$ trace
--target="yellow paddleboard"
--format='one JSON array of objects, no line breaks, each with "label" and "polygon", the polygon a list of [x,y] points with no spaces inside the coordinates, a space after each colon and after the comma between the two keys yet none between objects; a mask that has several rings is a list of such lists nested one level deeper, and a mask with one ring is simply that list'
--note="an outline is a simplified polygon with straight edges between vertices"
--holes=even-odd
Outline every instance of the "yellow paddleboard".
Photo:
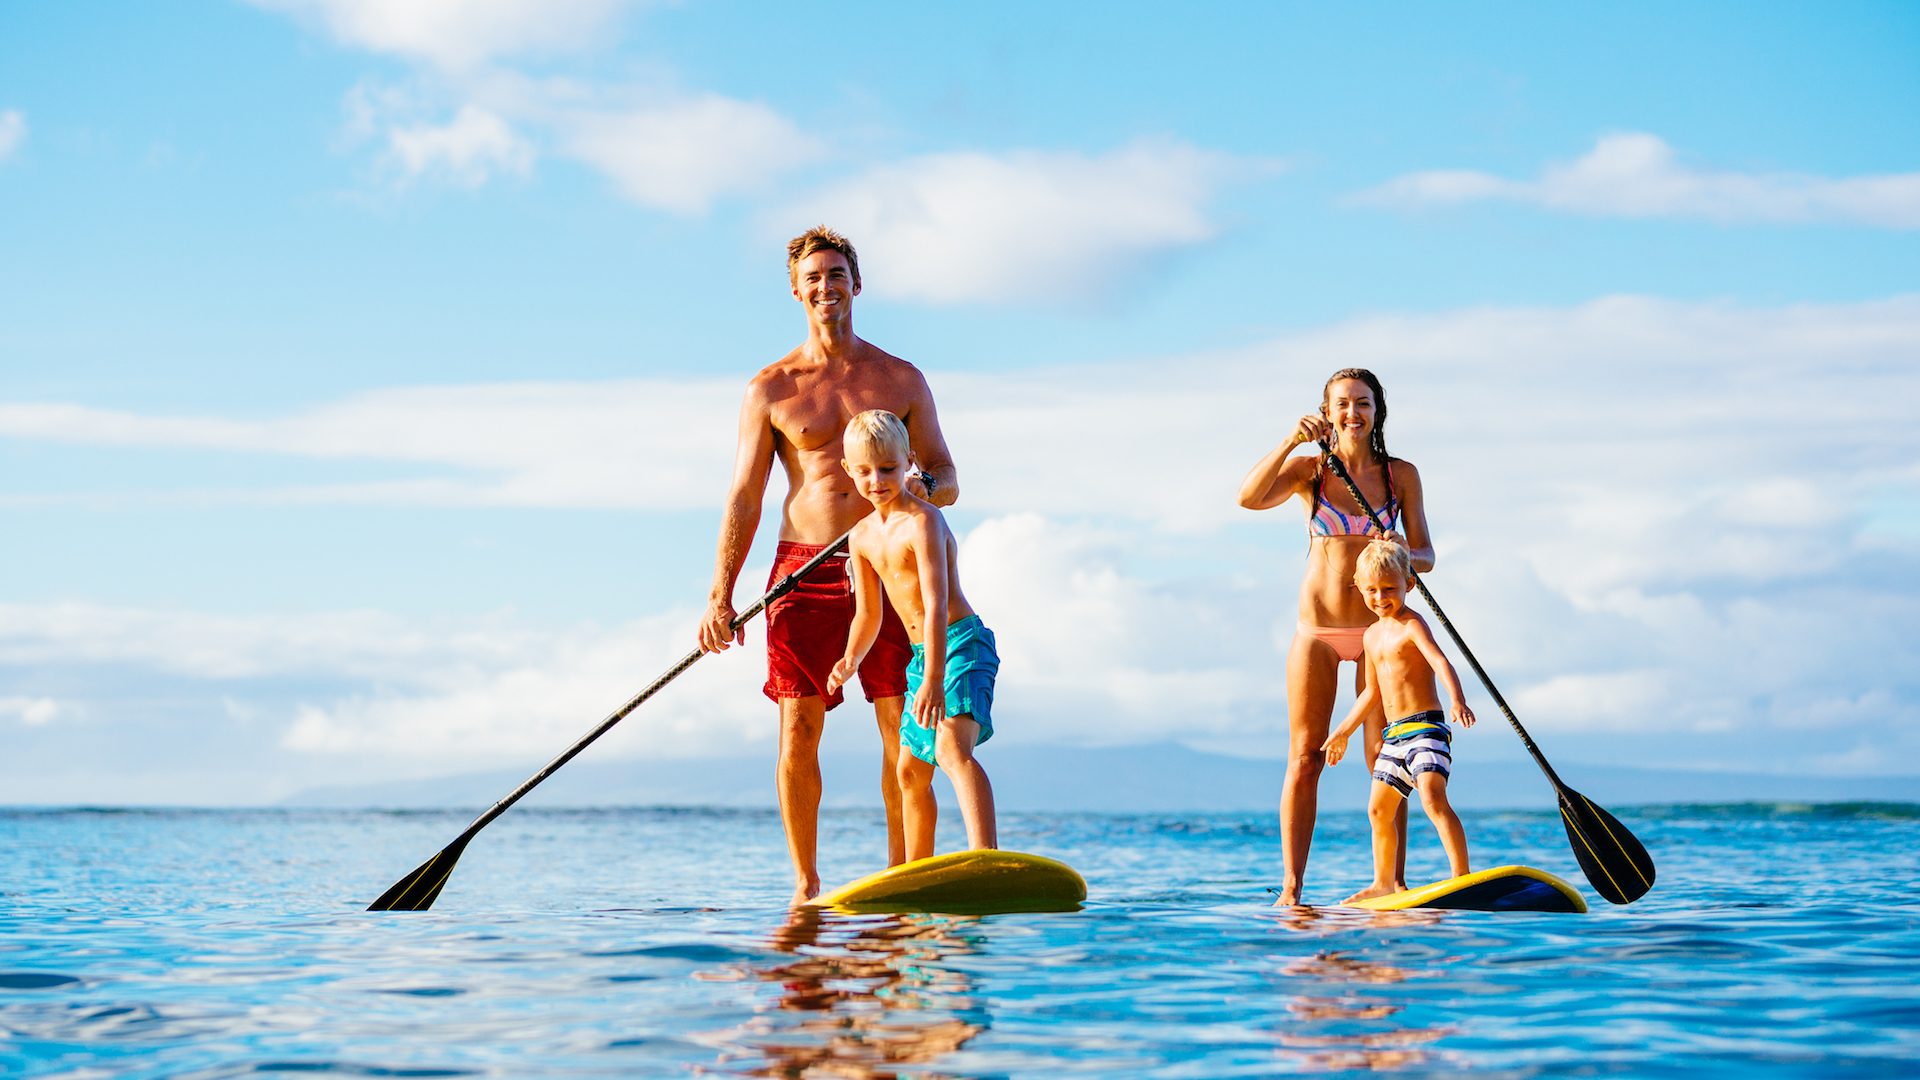
[{"label": "yellow paddleboard", "polygon": [[814,899],[815,905],[862,912],[912,911],[969,914],[1076,910],[1087,895],[1085,881],[1071,867],[1052,859],[1026,853],[995,850],[970,850],[925,858],[868,875]]},{"label": "yellow paddleboard", "polygon": [[1419,908],[1488,911],[1517,911],[1583,913],[1588,909],[1580,893],[1563,880],[1536,868],[1511,865],[1476,872],[1385,896],[1354,902],[1353,907],[1381,911]]}]

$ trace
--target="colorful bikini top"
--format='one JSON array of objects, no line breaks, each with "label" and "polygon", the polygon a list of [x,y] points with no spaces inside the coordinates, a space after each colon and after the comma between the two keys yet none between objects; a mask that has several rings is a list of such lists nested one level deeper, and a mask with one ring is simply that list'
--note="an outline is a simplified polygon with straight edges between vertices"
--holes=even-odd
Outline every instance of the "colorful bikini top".
[{"label": "colorful bikini top", "polygon": [[[1314,510],[1307,523],[1307,529],[1310,537],[1366,535],[1370,533],[1372,522],[1364,512],[1348,515],[1329,503],[1323,493],[1324,475],[1315,479]],[[1387,498],[1378,509],[1380,518],[1389,531],[1399,531],[1399,506],[1393,483],[1390,460],[1385,467]]]}]

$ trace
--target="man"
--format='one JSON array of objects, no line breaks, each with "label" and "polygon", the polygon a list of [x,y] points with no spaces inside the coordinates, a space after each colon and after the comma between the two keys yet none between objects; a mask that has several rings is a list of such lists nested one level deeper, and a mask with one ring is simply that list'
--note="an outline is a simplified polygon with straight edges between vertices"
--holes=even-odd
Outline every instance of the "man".
[{"label": "man", "polygon": [[[958,498],[957,477],[925,379],[914,366],[858,338],[852,330],[852,302],[862,289],[856,253],[845,237],[819,226],[789,242],[788,261],[792,294],[805,311],[809,334],[800,346],[750,379],[740,415],[736,463],[720,531],[710,603],[698,632],[701,649],[714,652],[744,641],[744,631],[731,632],[733,588],[758,526],[771,467],[777,459],[789,481],[771,583],[808,561],[872,510],[841,466],[843,430],[852,417],[871,408],[892,411],[905,422],[914,454],[924,470],[911,487],[938,506],[949,506]],[[829,560],[767,611],[768,678],[764,692],[780,706],[780,737],[777,782],[782,817],[796,878],[795,904],[814,898],[820,890],[816,856],[817,817],[821,791],[818,749],[827,711],[839,703],[843,694],[827,689],[828,676],[843,650],[855,607],[844,552]],[[909,643],[896,615],[889,607],[877,642],[859,671],[863,694],[872,702],[882,742],[882,791],[887,813],[889,865],[905,857],[900,802],[895,776]]]}]

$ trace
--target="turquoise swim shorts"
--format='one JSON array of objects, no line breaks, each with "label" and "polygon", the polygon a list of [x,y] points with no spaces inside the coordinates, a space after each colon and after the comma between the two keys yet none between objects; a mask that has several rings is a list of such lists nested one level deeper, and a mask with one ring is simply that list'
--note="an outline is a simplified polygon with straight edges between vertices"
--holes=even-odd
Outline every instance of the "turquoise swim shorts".
[{"label": "turquoise swim shorts", "polygon": [[[980,726],[976,746],[992,736],[991,703],[999,662],[994,634],[976,614],[951,623],[947,628],[947,651],[944,683],[947,717],[969,715]],[[915,644],[906,670],[907,696],[900,725],[901,745],[923,762],[935,763],[935,731],[922,726],[913,719],[913,705],[924,677],[924,644]]]}]

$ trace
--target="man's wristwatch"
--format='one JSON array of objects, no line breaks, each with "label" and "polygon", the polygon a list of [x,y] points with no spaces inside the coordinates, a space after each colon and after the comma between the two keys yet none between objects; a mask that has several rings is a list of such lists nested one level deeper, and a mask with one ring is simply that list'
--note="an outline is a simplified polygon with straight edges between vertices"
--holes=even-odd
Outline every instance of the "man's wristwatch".
[{"label": "man's wristwatch", "polygon": [[923,471],[919,473],[919,478],[927,495],[931,495],[937,490],[938,484],[937,478],[929,472]]}]

